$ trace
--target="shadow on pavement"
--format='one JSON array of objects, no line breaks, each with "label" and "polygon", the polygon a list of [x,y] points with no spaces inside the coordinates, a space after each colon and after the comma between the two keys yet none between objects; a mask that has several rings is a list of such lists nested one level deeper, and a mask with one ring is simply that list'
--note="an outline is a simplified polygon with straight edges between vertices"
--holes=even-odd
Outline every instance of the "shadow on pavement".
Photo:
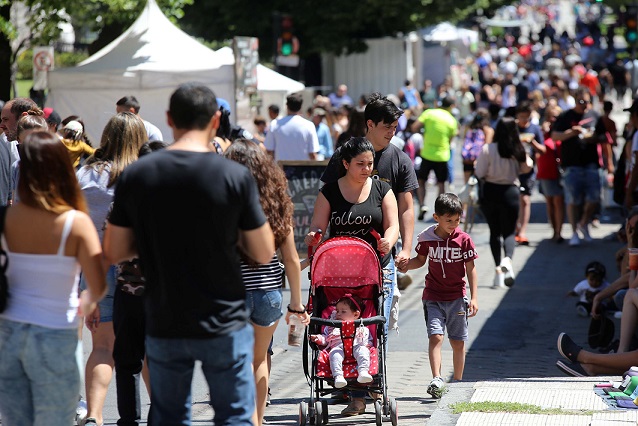
[{"label": "shadow on pavement", "polygon": [[[551,231],[548,224],[547,229],[536,226],[528,235],[531,241],[540,241],[531,245],[517,247],[514,256],[514,265],[517,272],[515,285],[509,289],[492,289],[487,286],[480,287],[486,298],[489,292],[503,291],[507,293],[479,333],[467,353],[464,381],[494,380],[512,377],[536,378],[559,376],[563,374],[554,365],[559,356],[556,346],[557,335],[562,331],[566,332],[580,344],[586,347],[588,319],[579,317],[575,310],[576,298],[565,297],[575,284],[584,278],[585,264],[596,259],[607,266],[608,280],[612,281],[618,277],[614,254],[622,245],[615,239],[596,239],[591,243],[575,247],[568,246],[567,241],[560,244],[550,241]],[[545,203],[539,202],[532,205],[532,223],[546,223]],[[621,223],[620,210],[607,210],[601,216],[601,222],[611,224]],[[572,236],[567,225],[563,227],[564,238]],[[619,225],[604,225],[606,231],[617,230]],[[477,244],[488,244],[483,237]]]}]

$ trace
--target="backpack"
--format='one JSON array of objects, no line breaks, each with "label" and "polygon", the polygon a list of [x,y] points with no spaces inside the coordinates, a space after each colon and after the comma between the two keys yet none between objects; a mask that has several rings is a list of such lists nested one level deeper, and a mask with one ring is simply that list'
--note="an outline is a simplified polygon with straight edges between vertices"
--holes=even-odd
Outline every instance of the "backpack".
[{"label": "backpack", "polygon": [[461,154],[464,161],[469,163],[475,161],[480,153],[483,146],[485,142],[485,135],[482,129],[473,129],[467,131],[464,142]]}]

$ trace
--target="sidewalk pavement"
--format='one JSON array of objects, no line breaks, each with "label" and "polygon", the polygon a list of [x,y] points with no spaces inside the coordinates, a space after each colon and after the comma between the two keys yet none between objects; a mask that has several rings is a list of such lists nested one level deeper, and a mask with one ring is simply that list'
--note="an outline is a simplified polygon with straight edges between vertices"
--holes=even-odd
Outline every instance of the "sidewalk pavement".
[{"label": "sidewalk pavement", "polygon": [[[622,246],[614,236],[622,219],[619,210],[602,211],[600,227],[590,229],[595,241],[576,247],[569,247],[567,241],[572,233],[568,224],[563,227],[564,243],[558,244],[550,241],[552,231],[546,221],[544,198],[537,194],[532,197],[532,217],[528,232],[530,245],[517,247],[512,261],[517,274],[513,288],[492,289],[494,264],[489,247],[489,231],[485,223],[476,223],[471,233],[479,255],[476,265],[479,276],[479,313],[469,320],[470,337],[467,346],[466,364],[463,382],[447,383],[448,391],[441,400],[433,399],[425,392],[431,377],[421,299],[425,268],[410,273],[414,283],[401,293],[400,334],[390,333],[387,361],[389,395],[398,401],[399,425],[477,425],[544,424],[551,425],[605,425],[604,421],[620,422],[628,419],[635,424],[634,414],[607,410],[605,404],[593,392],[593,383],[604,382],[604,378],[577,379],[564,376],[554,365],[560,356],[556,348],[557,335],[563,330],[586,348],[588,319],[579,317],[575,309],[576,300],[565,296],[584,275],[585,264],[596,259],[606,265],[610,281],[618,277],[613,254]],[[271,376],[272,404],[266,409],[265,420],[272,425],[297,425],[299,401],[309,401],[309,388],[303,377],[300,350],[288,347],[276,334]],[[562,408],[566,410],[591,410],[578,415],[542,415],[465,413],[461,415],[451,413],[450,404],[459,402],[498,401],[522,402],[546,408]],[[344,404],[329,407],[329,424],[357,425],[374,423],[373,404],[368,400],[367,411],[363,416],[343,418],[339,414]],[[452,351],[446,339],[442,354],[442,373],[447,382],[452,378]],[[416,223],[415,235],[433,223]],[[431,209],[435,195],[428,195],[428,204]],[[389,424],[389,419],[384,417],[383,422]]]}]

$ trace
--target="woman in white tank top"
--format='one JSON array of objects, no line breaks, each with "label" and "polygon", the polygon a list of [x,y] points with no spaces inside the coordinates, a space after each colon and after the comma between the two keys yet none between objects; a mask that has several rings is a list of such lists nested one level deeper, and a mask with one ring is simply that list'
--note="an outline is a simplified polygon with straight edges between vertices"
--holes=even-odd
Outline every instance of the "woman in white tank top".
[{"label": "woman in white tank top", "polygon": [[[6,273],[9,287],[9,297],[6,310],[0,314],[0,411],[3,426],[25,426],[45,424],[51,426],[69,426],[74,421],[77,398],[80,388],[80,376],[75,357],[77,342],[78,314],[90,314],[104,294],[106,287],[102,265],[102,253],[96,229],[86,212],[86,205],[78,184],[66,149],[56,136],[49,132],[40,131],[30,134],[20,147],[21,161],[18,193],[21,201],[7,210],[1,242],[9,261]],[[80,267],[87,276],[88,289],[78,296],[78,281]]]}]

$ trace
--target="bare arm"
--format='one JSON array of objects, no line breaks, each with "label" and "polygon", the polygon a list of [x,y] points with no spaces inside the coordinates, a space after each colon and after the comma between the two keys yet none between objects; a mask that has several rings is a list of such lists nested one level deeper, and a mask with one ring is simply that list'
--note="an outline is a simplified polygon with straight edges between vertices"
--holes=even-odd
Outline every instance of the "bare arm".
[{"label": "bare arm", "polygon": [[406,272],[409,270],[418,269],[424,266],[427,259],[427,257],[423,255],[417,253],[416,257],[412,258],[406,263],[404,268],[400,269],[401,272]]},{"label": "bare arm", "polygon": [[[280,247],[280,254],[285,268],[285,272],[290,289],[290,307],[292,310],[301,311],[305,310],[301,294],[301,278],[299,258],[296,248],[294,238],[294,234],[291,229],[285,240]],[[309,322],[309,316],[307,313],[302,315],[297,314],[305,325]],[[286,312],[286,323],[289,323],[290,312]]]},{"label": "bare arm", "polygon": [[275,251],[274,238],[272,231],[268,222],[266,222],[261,226],[252,230],[240,230],[239,237],[239,246],[245,254],[256,262],[262,264],[269,263],[272,258]]},{"label": "bare arm", "polygon": [[628,288],[629,284],[630,273],[629,272],[620,276],[619,278],[606,288],[597,293],[594,297],[591,311],[594,318],[598,317],[599,314],[597,308],[601,301],[611,297],[618,291],[625,288]]},{"label": "bare arm", "polygon": [[[102,249],[97,232],[90,218],[85,213],[78,213],[74,221],[72,232],[77,237],[79,242],[76,257],[87,282],[88,294],[86,302],[92,304],[102,299],[106,293],[107,287],[105,278],[106,274],[103,268],[103,262]],[[90,312],[83,311],[86,315]]]},{"label": "bare arm", "polygon": [[134,234],[132,228],[122,227],[108,223],[104,235],[104,240],[103,244],[105,256],[109,263],[110,264],[116,264],[137,257],[137,249]]},{"label": "bare arm", "polygon": [[558,131],[551,131],[551,139],[555,141],[563,141],[579,135],[583,130],[581,126],[573,126],[573,127],[562,132]]},{"label": "bare arm", "polygon": [[471,297],[469,307],[469,311],[468,316],[472,317],[476,315],[478,311],[478,304],[477,289],[478,275],[475,266],[474,260],[471,260],[465,263],[466,271],[468,282],[470,289]]},{"label": "bare arm", "polygon": [[313,246],[319,243],[316,235],[319,230],[324,234],[329,223],[330,213],[330,204],[321,191],[315,201],[314,209],[310,227],[310,231],[305,238],[306,245]]},{"label": "bare arm", "polygon": [[376,246],[378,250],[383,253],[389,253],[398,240],[399,230],[399,226],[397,212],[397,202],[393,192],[391,190],[387,192],[382,201],[383,226],[384,232],[381,239]]},{"label": "bare arm", "polygon": [[414,227],[414,209],[412,193],[408,191],[397,194],[398,214],[399,231],[402,239],[402,248],[395,258],[395,262],[399,264],[407,262],[410,258],[412,246],[412,242]]},{"label": "bare arm", "polygon": [[417,120],[411,125],[410,130],[414,133],[419,132],[422,127],[423,127],[423,123],[418,120]]},{"label": "bare arm", "polygon": [[308,156],[309,154],[309,159],[312,160],[317,160],[317,153],[309,153]]}]

